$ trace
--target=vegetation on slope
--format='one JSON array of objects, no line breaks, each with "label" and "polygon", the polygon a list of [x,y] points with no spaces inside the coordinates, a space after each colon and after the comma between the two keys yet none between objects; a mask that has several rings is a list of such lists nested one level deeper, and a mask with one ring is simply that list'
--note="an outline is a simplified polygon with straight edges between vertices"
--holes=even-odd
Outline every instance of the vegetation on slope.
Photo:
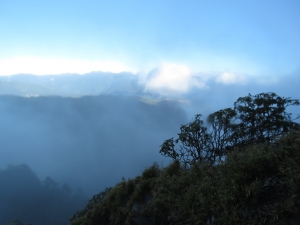
[{"label": "vegetation on slope", "polygon": [[[229,141],[221,148],[202,148],[206,150],[197,155],[197,148],[188,142],[181,142],[180,150],[175,150],[176,139],[167,153],[174,153],[167,155],[175,160],[165,168],[161,168],[155,163],[144,171],[141,176],[129,180],[124,179],[114,187],[94,196],[84,210],[77,212],[71,219],[71,225],[126,224],[142,225],[147,224],[280,224],[300,224],[300,133],[299,124],[291,122],[290,117],[279,117],[273,113],[278,119],[273,122],[269,116],[269,121],[255,115],[256,121],[249,120],[249,127],[245,126],[245,121],[240,120],[229,135],[221,129],[224,140]],[[179,142],[183,134],[196,134],[202,128],[192,123],[183,126],[179,135]],[[206,142],[201,144],[209,143],[211,136],[207,136],[206,129],[201,135],[191,136],[195,140],[190,139],[190,143],[198,143],[199,137],[206,136]],[[211,161],[217,157],[211,157],[210,149],[217,156],[222,153],[219,161]],[[277,134],[276,139],[268,139],[271,131]],[[258,129],[256,134],[250,126],[254,124]],[[273,92],[264,97],[277,97]],[[277,131],[272,125],[277,123]],[[180,153],[182,153],[189,157],[181,157]],[[260,107],[253,107],[258,112]],[[232,135],[242,135],[238,138]],[[258,123],[259,118],[264,122]],[[259,129],[263,127],[267,128],[265,130]],[[295,105],[300,103],[295,100]],[[232,123],[227,123],[228,128]],[[233,139],[235,144],[230,144]],[[244,137],[250,138],[251,142]],[[258,95],[252,99],[257,99]],[[266,105],[262,104],[266,110]],[[246,130],[241,130],[241,126]],[[167,146],[162,145],[162,149]],[[281,113],[285,113],[285,109]]]}]

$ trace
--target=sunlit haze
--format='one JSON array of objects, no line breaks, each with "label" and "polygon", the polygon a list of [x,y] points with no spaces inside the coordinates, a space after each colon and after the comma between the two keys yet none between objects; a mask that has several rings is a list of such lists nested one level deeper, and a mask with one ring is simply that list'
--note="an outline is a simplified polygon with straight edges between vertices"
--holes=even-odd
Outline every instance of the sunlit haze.
[{"label": "sunlit haze", "polygon": [[[97,1],[89,0],[84,2],[67,0],[61,1],[6,1],[0,3],[0,75],[10,75],[20,73],[28,73],[40,75],[66,73],[85,73],[93,71],[103,71],[118,72],[122,71],[139,72],[148,72],[164,63],[176,64],[180,74],[182,66],[194,73],[200,72],[204,73],[211,72],[234,73],[261,76],[282,76],[293,72],[299,68],[300,44],[300,26],[299,1],[236,1],[165,1],[140,2],[135,0],[127,1]],[[163,79],[162,84],[167,80]],[[233,81],[232,76],[229,80]]]},{"label": "sunlit haze", "polygon": [[99,71],[117,73],[125,71],[135,73],[135,70],[119,62],[111,61],[90,61],[78,59],[70,59],[48,58],[22,57],[18,57],[20,58],[15,58],[0,60],[0,64],[3,65],[0,69],[0,73],[3,75],[7,75],[20,74],[24,73],[38,75],[60,74],[69,73],[75,73],[82,74],[91,72],[95,71]]},{"label": "sunlit haze", "polygon": [[[203,117],[203,125],[207,124],[207,116],[222,109],[234,108],[234,103],[241,97],[271,92],[284,98],[300,99],[300,0],[147,0],[0,0],[0,203],[0,224],[18,224],[12,221],[19,218],[23,224],[46,225],[67,225],[73,213],[84,207],[92,196],[97,195],[93,201],[98,201],[100,192],[115,185],[124,178],[135,178],[155,162],[162,167],[169,165],[171,158],[160,155],[160,150],[165,140],[172,140],[183,129],[182,125],[189,123],[200,113]],[[218,116],[218,133],[230,140],[236,140],[228,137],[228,131],[220,131],[228,125]],[[288,107],[288,111],[296,121],[300,106]],[[133,206],[131,213],[136,204],[130,201]],[[99,213],[94,210],[93,215]]]}]

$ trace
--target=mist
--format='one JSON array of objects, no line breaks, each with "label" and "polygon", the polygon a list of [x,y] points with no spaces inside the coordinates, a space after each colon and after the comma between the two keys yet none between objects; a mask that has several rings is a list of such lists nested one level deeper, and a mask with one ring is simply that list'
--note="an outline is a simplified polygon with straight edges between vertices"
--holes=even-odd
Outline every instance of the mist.
[{"label": "mist", "polygon": [[0,141],[2,148],[2,155],[0,162],[2,168],[9,164],[28,164],[37,174],[41,179],[49,175],[59,182],[82,188],[89,197],[103,189],[114,184],[122,178],[135,176],[156,160],[159,163],[167,163],[166,159],[158,154],[160,144],[177,130],[180,125],[186,121],[184,112],[173,102],[162,102],[155,105],[144,103],[133,97],[104,96],[75,98],[50,97],[25,98],[13,96],[0,96],[1,123],[0,132],[1,132]]},{"label": "mist", "polygon": [[[167,139],[176,136],[180,131],[180,125],[190,122],[198,112],[205,117],[218,110],[233,106],[234,102],[240,97],[248,96],[249,92],[253,95],[263,92],[274,92],[280,96],[300,99],[297,85],[300,83],[298,72],[283,78],[278,78],[277,82],[259,82],[254,79],[242,84],[229,84],[218,82],[212,79],[205,83],[205,88],[191,86],[187,92],[163,92],[145,89],[142,83],[138,82],[137,77],[132,75],[120,74],[100,86],[100,80],[110,75],[104,73],[99,77],[94,74],[86,77],[77,75],[35,77],[31,75],[21,75],[14,77],[1,77],[0,86],[11,92],[0,95],[0,144],[1,148],[0,167],[0,208],[3,213],[0,216],[0,223],[5,224],[14,219],[18,219],[35,224],[66,224],[73,213],[82,208],[92,196],[121,181],[122,177],[131,178],[141,174],[144,169],[156,162],[160,165],[167,166],[171,160],[159,155],[160,145]],[[294,117],[299,113],[299,106],[286,110],[293,113]],[[40,216],[36,216],[37,206],[39,210]],[[59,205],[63,205],[64,209],[58,210]],[[57,79],[54,84],[52,79]],[[79,85],[83,82],[84,86]]]},{"label": "mist", "polygon": [[15,222],[17,220],[22,221],[22,224],[43,224],[47,225],[56,224],[61,225],[68,224],[68,219],[72,213],[82,207],[87,203],[87,198],[81,189],[73,191],[68,184],[60,185],[48,176],[42,181],[37,176],[28,165],[24,164],[20,165],[9,165],[6,169],[0,170],[0,181],[1,185],[0,192],[0,211],[1,209],[0,220],[0,224],[20,224]]}]

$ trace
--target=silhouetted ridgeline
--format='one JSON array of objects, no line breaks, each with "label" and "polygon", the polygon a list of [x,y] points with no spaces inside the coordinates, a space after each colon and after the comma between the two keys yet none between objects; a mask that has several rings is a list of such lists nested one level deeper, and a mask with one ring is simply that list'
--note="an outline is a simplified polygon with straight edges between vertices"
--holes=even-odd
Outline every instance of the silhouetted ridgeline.
[{"label": "silhouetted ridgeline", "polygon": [[[13,96],[0,96],[0,138],[1,154],[0,161],[1,175],[5,181],[1,180],[0,190],[3,198],[0,202],[0,224],[4,224],[9,221],[19,219],[20,221],[36,225],[45,224],[66,224],[73,213],[84,206],[87,202],[85,197],[83,204],[79,197],[81,193],[75,191],[80,187],[89,198],[106,187],[115,185],[122,177],[133,177],[154,161],[165,162],[169,161],[158,153],[159,146],[163,140],[176,131],[180,123],[186,123],[185,114],[178,103],[171,101],[157,101],[151,98],[127,97],[107,95],[108,96],[90,96],[75,98],[50,96],[46,97],[32,97],[28,98]],[[68,187],[63,185],[56,185],[56,183],[62,184],[66,183],[74,189],[72,195],[67,195]],[[51,179],[44,180],[49,174]],[[6,168],[9,164],[14,165]]]},{"label": "silhouetted ridgeline", "polygon": [[[79,98],[57,97],[53,96],[24,98],[15,96],[0,96],[0,133],[1,153],[0,166],[4,167],[10,164],[19,164],[26,163],[35,171],[41,179],[49,175],[60,183],[66,182],[75,187],[81,187],[90,197],[99,190],[117,183],[122,176],[130,177],[135,176],[147,165],[152,164],[153,161],[168,162],[169,160],[161,156],[157,151],[162,141],[177,131],[179,125],[186,122],[185,114],[177,102],[169,101],[156,101],[149,99],[145,100],[137,97],[108,96],[88,96]],[[114,164],[119,165],[116,169]]]},{"label": "silhouetted ridgeline", "polygon": [[80,189],[73,191],[68,184],[60,185],[48,176],[41,182],[35,173],[25,164],[21,165],[10,165],[5,169],[0,170],[0,203],[1,201],[0,210],[0,224],[7,224],[14,219],[18,219],[24,222],[24,225],[31,224],[40,225],[38,224],[53,225],[51,224],[63,225],[68,223],[68,219],[72,213],[85,205],[88,199]]},{"label": "silhouetted ridgeline", "polygon": [[115,94],[132,95],[141,93],[143,87],[139,84],[137,76],[131,73],[121,72],[123,73],[96,72],[93,72],[82,75],[76,74],[71,74],[49,75],[39,76],[28,74],[21,74],[9,76],[0,76],[0,95],[17,95],[25,97],[34,96],[49,96],[54,95],[61,96],[78,97],[86,95]]}]

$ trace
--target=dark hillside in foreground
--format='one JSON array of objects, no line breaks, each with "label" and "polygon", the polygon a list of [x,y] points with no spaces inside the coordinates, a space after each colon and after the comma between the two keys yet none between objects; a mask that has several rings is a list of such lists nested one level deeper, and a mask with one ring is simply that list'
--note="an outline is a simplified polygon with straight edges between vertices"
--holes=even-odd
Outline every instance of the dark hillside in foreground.
[{"label": "dark hillside in foreground", "polygon": [[175,161],[163,170],[156,164],[146,169],[141,175],[133,179],[124,180],[111,189],[94,196],[84,210],[80,211],[74,215],[71,221],[71,225],[122,224],[134,225],[155,224],[221,224],[286,224],[295,225],[300,224],[300,131],[294,131],[282,136],[274,145],[249,145],[243,153],[233,151],[225,162],[215,167],[210,167],[206,164],[196,163],[188,170],[181,167],[179,162]]},{"label": "dark hillside in foreground", "polygon": [[167,167],[162,169],[156,164],[144,171],[141,176],[123,181],[112,188],[107,189],[91,199],[85,209],[76,213],[71,220],[72,225],[122,224],[145,225],[166,224],[170,225],[185,224],[212,224],[216,225],[231,224],[300,224],[300,124],[293,119],[291,114],[286,112],[287,107],[300,105],[299,100],[279,96],[272,92],[246,96],[238,98],[233,108],[222,109],[210,114],[205,120],[200,113],[196,115],[193,121],[180,127],[180,132],[177,139],[171,138],[165,140],[161,147],[160,154],[173,159],[173,163]]}]

